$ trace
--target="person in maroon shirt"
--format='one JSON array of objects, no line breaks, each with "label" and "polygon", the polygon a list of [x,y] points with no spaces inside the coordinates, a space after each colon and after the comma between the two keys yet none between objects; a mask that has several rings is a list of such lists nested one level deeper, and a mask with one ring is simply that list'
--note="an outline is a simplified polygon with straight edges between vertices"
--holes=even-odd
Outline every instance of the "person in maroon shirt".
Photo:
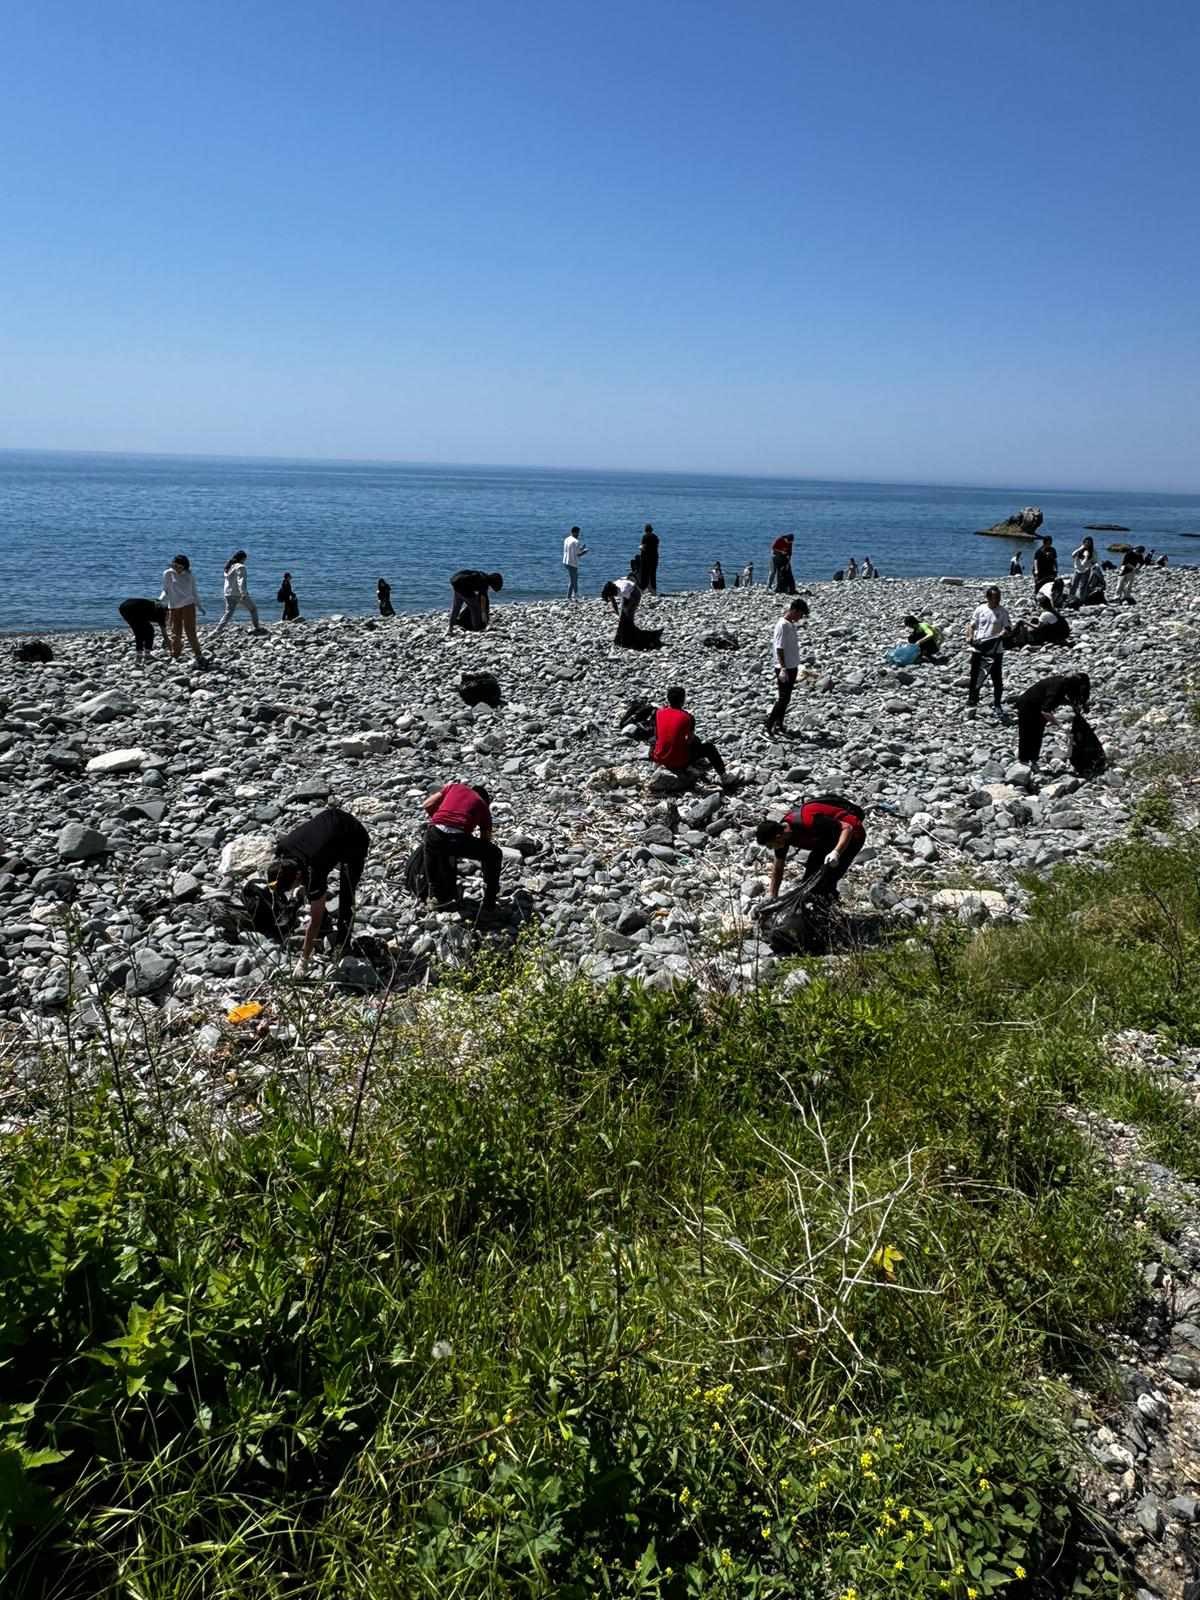
[{"label": "person in maroon shirt", "polygon": [[775,851],[768,897],[777,898],[783,878],[787,853],[790,848],[809,850],[802,886],[824,872],[822,883],[816,893],[823,897],[836,898],[838,883],[848,870],[865,842],[866,835],[861,815],[833,797],[814,799],[787,813],[782,822],[766,819],[756,829],[757,842]]},{"label": "person in maroon shirt", "polygon": [[492,841],[493,825],[488,791],[453,781],[425,798],[423,807],[430,819],[425,838],[425,860],[431,901],[445,904],[457,903],[457,878],[456,861],[460,858],[474,859],[480,863],[484,881],[483,908],[490,909],[496,905],[503,858],[500,849]]},{"label": "person in maroon shirt", "polygon": [[654,741],[651,753],[652,760],[672,771],[680,771],[692,765],[706,763],[711,766],[724,784],[727,777],[725,765],[714,744],[702,741],[696,736],[694,716],[684,709],[685,691],[682,686],[673,686],[667,690],[667,705],[655,712]]}]

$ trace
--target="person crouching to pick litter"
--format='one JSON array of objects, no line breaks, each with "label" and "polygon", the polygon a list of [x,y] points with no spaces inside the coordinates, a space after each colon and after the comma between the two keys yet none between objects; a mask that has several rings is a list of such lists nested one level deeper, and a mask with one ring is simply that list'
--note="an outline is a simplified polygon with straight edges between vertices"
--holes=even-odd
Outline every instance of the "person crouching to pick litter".
[{"label": "person crouching to pick litter", "polygon": [[356,817],[336,807],[328,807],[278,840],[276,846],[277,859],[272,869],[270,887],[278,903],[298,887],[302,887],[309,902],[309,919],[295,973],[300,976],[307,968],[322,928],[326,911],[329,877],[336,866],[339,873],[335,943],[339,950],[347,943],[352,923],[356,888],[362,876],[371,842],[368,833]]},{"label": "person crouching to pick litter", "polygon": [[775,851],[768,898],[777,898],[782,883],[789,849],[803,849],[809,851],[801,887],[821,875],[821,882],[814,890],[814,898],[834,899],[838,897],[837,884],[849,869],[865,842],[866,836],[862,815],[848,803],[832,797],[809,800],[786,815],[782,821],[763,819],[756,831],[757,843]]},{"label": "person crouching to pick litter", "polygon": [[422,805],[430,819],[425,838],[425,859],[430,901],[447,908],[457,903],[457,880],[456,861],[460,858],[474,859],[480,863],[484,881],[483,910],[492,910],[496,905],[503,859],[501,849],[492,842],[493,826],[488,790],[452,781],[426,798]]}]

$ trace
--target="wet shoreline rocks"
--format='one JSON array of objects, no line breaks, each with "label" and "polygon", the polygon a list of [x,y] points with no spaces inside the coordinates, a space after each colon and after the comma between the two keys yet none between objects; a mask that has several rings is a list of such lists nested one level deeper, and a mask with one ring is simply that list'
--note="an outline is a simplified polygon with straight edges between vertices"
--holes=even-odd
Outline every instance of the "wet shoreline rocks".
[{"label": "wet shoreline rocks", "polygon": [[[868,842],[842,891],[864,912],[909,921],[940,916],[975,923],[1020,913],[1019,876],[1090,854],[1127,829],[1149,758],[1192,742],[1189,680],[1200,640],[1200,575],[1169,569],[1143,574],[1134,604],[1072,614],[1073,649],[1011,652],[1004,665],[1009,696],[1047,672],[1089,671],[1094,685],[1091,719],[1109,751],[1109,772],[1084,785],[1064,765],[1065,727],[1050,728],[1039,773],[1016,762],[1016,727],[965,714],[965,622],[985,586],[895,579],[812,586],[788,738],[772,742],[762,728],[772,698],[769,635],[783,602],[762,588],[646,598],[640,621],[664,631],[664,649],[643,654],[615,648],[612,615],[597,602],[497,605],[487,634],[446,637],[444,615],[348,619],[203,635],[212,664],[170,663],[160,650],[138,667],[128,633],[59,636],[51,664],[0,663],[0,1017],[21,1029],[105,997],[117,1011],[150,1003],[186,1012],[233,1004],[286,971],[277,947],[230,922],[241,880],[264,866],[274,837],[331,801],[358,814],[374,841],[359,899],[358,931],[421,963],[461,958],[474,936],[453,913],[433,913],[406,892],[402,869],[423,824],[421,797],[451,777],[488,784],[505,861],[502,891],[516,926],[535,918],[549,952],[600,980],[623,973],[663,987],[686,977],[745,986],[769,977],[776,960],[757,937],[753,917],[770,863],[752,838],[755,821],[813,792],[842,792],[867,807]],[[670,683],[685,684],[701,737],[715,741],[736,779],[727,794],[702,775],[693,788],[665,778],[621,727],[622,710],[639,697],[660,705]],[[946,664],[897,669],[885,664],[909,611],[931,618],[946,634]],[[503,703],[467,706],[456,690],[463,673],[494,672]],[[1013,615],[1028,610],[1029,580],[1000,582]]]}]

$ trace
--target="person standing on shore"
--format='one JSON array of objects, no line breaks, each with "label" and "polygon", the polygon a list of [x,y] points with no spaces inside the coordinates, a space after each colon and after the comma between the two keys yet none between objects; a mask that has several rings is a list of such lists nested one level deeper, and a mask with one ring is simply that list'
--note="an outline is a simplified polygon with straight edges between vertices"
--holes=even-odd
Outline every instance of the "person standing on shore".
[{"label": "person standing on shore", "polygon": [[578,599],[579,559],[587,553],[587,547],[581,542],[579,526],[573,526],[564,540],[562,562],[567,574],[568,583],[567,600]]},{"label": "person standing on shore", "polygon": [[501,849],[493,843],[493,822],[488,791],[483,787],[451,782],[426,797],[422,803],[429,820],[425,838],[425,860],[430,900],[437,905],[448,906],[458,903],[456,860],[464,858],[479,861],[484,881],[483,910],[491,910],[496,906],[503,860]]},{"label": "person standing on shore", "polygon": [[659,540],[651,524],[647,523],[644,527],[639,552],[638,581],[642,590],[657,595],[657,578],[659,559]]},{"label": "person standing on shore", "polygon": [[391,617],[395,615],[395,611],[391,601],[391,585],[382,577],[377,580],[377,598],[380,617]]},{"label": "person standing on shore", "polygon": [[260,625],[257,608],[248,590],[246,571],[247,552],[239,550],[226,562],[224,570],[224,612],[214,630],[217,634],[227,626],[239,605],[243,606],[251,617],[253,632],[260,635],[266,631]]},{"label": "person standing on shore", "polygon": [[1090,678],[1086,673],[1045,677],[1026,688],[1012,702],[1017,711],[1018,733],[1017,760],[1035,768],[1040,757],[1046,728],[1054,719],[1053,713],[1063,705],[1070,704],[1076,712],[1086,712],[1090,699]]},{"label": "person standing on shore", "polygon": [[1035,596],[1042,587],[1056,578],[1058,569],[1057,554],[1050,535],[1043,535],[1041,544],[1034,553],[1032,567]]},{"label": "person standing on shore", "polygon": [[1135,603],[1133,599],[1133,590],[1138,570],[1141,564],[1140,557],[1134,549],[1127,549],[1122,556],[1115,597],[1117,601],[1124,603]]},{"label": "person standing on shore", "polygon": [[1024,575],[1022,556],[1021,551],[1017,550],[1013,555],[1010,562],[1009,573],[1009,577],[1020,577]]},{"label": "person standing on shore", "polygon": [[290,572],[285,572],[279,589],[277,593],[277,602],[283,606],[281,620],[285,622],[300,620],[298,596],[293,588]]},{"label": "person standing on shore", "polygon": [[308,966],[325,918],[330,873],[338,867],[339,879],[335,944],[340,950],[348,940],[352,924],[356,889],[362,876],[371,841],[366,830],[355,816],[337,807],[329,807],[276,841],[276,862],[272,869],[270,887],[274,896],[284,898],[295,888],[302,885],[309,903],[309,918],[295,975],[300,975]]},{"label": "person standing on shore", "polygon": [[715,561],[710,570],[710,587],[716,591],[724,590],[726,586],[726,579],[720,561]]},{"label": "person standing on shore", "polygon": [[980,686],[985,673],[990,674],[993,691],[993,713],[997,720],[1003,720],[1003,658],[1004,644],[1012,628],[1011,616],[1001,603],[1000,589],[992,585],[986,591],[984,603],[975,609],[967,625],[966,636],[971,652],[967,705],[970,709],[978,706]]},{"label": "person standing on shore", "polygon": [[865,843],[866,836],[862,812],[836,795],[817,796],[788,812],[782,821],[764,820],[756,829],[756,841],[775,852],[767,898],[776,899],[783,880],[788,850],[794,848],[809,850],[801,886],[822,874],[822,880],[813,898],[834,899],[838,897],[837,884],[849,869]]},{"label": "person standing on shore", "polygon": [[122,602],[118,609],[120,615],[134,633],[135,653],[137,661],[148,659],[154,645],[154,626],[160,627],[164,647],[168,646],[167,622],[168,614],[167,608],[157,601],[147,598],[132,597]]},{"label": "person standing on shore", "polygon": [[[486,573],[476,569],[460,569],[451,576],[452,604],[449,618],[448,635],[453,632],[456,623],[467,631],[484,631],[490,619],[490,590],[501,591],[504,577],[498,572]],[[459,622],[459,617],[466,617],[466,622]]]},{"label": "person standing on shore", "polygon": [[777,592],[785,592],[782,586],[783,571],[790,566],[794,535],[784,534],[777,537],[772,543],[770,555],[770,564],[767,588]]},{"label": "person standing on shore", "polygon": [[853,581],[857,580],[858,574],[857,564],[855,559],[852,555],[848,561],[845,571],[845,581]]},{"label": "person standing on shore", "polygon": [[1095,563],[1094,540],[1089,536],[1085,536],[1080,544],[1072,553],[1073,574],[1069,598],[1069,603],[1076,608],[1082,604],[1089,588],[1091,570]]},{"label": "person standing on shore", "polygon": [[787,711],[797,678],[800,660],[797,624],[806,613],[803,603],[797,598],[792,600],[784,615],[774,626],[772,641],[772,657],[776,682],[776,700],[766,720],[766,731],[771,738],[782,733]]},{"label": "person standing on shore", "polygon": [[686,695],[683,686],[671,686],[667,692],[667,704],[655,713],[654,736],[650,759],[670,771],[680,772],[692,765],[709,764],[723,785],[727,777],[724,761],[713,743],[702,741],[697,737],[694,716],[684,709]]},{"label": "person standing on shore", "polygon": [[869,555],[864,557],[861,566],[861,576],[863,580],[874,578],[877,574],[871,559]]},{"label": "person standing on shore", "polygon": [[203,612],[204,608],[199,598],[189,559],[185,554],[177,554],[163,576],[163,590],[158,600],[168,608],[171,640],[170,649],[172,659],[180,659],[185,632],[197,664],[204,665],[196,628],[197,611]]}]

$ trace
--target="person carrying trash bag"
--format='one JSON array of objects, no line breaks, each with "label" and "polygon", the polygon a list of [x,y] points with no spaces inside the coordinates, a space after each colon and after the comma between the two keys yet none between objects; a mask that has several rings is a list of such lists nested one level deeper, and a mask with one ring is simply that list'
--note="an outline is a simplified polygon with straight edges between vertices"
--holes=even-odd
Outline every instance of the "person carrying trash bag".
[{"label": "person carrying trash bag", "polygon": [[932,660],[938,656],[942,641],[941,633],[933,623],[919,619],[914,615],[908,615],[903,620],[905,626],[910,629],[906,643],[916,646],[918,651],[917,659],[924,661]]},{"label": "person carrying trash bag", "polygon": [[1064,705],[1071,705],[1077,714],[1087,709],[1090,699],[1090,677],[1085,673],[1067,675],[1054,675],[1041,678],[1022,691],[1012,702],[1017,714],[1018,738],[1017,759],[1035,769],[1039,760],[1047,725],[1055,720],[1053,713]]},{"label": "person carrying trash bag", "polygon": [[813,900],[832,901],[838,899],[838,886],[865,843],[864,813],[860,807],[838,795],[818,795],[807,800],[786,814],[782,820],[764,819],[756,828],[756,841],[775,852],[767,898],[777,899],[784,876],[788,851],[795,848],[808,851],[801,887],[811,886]]}]

